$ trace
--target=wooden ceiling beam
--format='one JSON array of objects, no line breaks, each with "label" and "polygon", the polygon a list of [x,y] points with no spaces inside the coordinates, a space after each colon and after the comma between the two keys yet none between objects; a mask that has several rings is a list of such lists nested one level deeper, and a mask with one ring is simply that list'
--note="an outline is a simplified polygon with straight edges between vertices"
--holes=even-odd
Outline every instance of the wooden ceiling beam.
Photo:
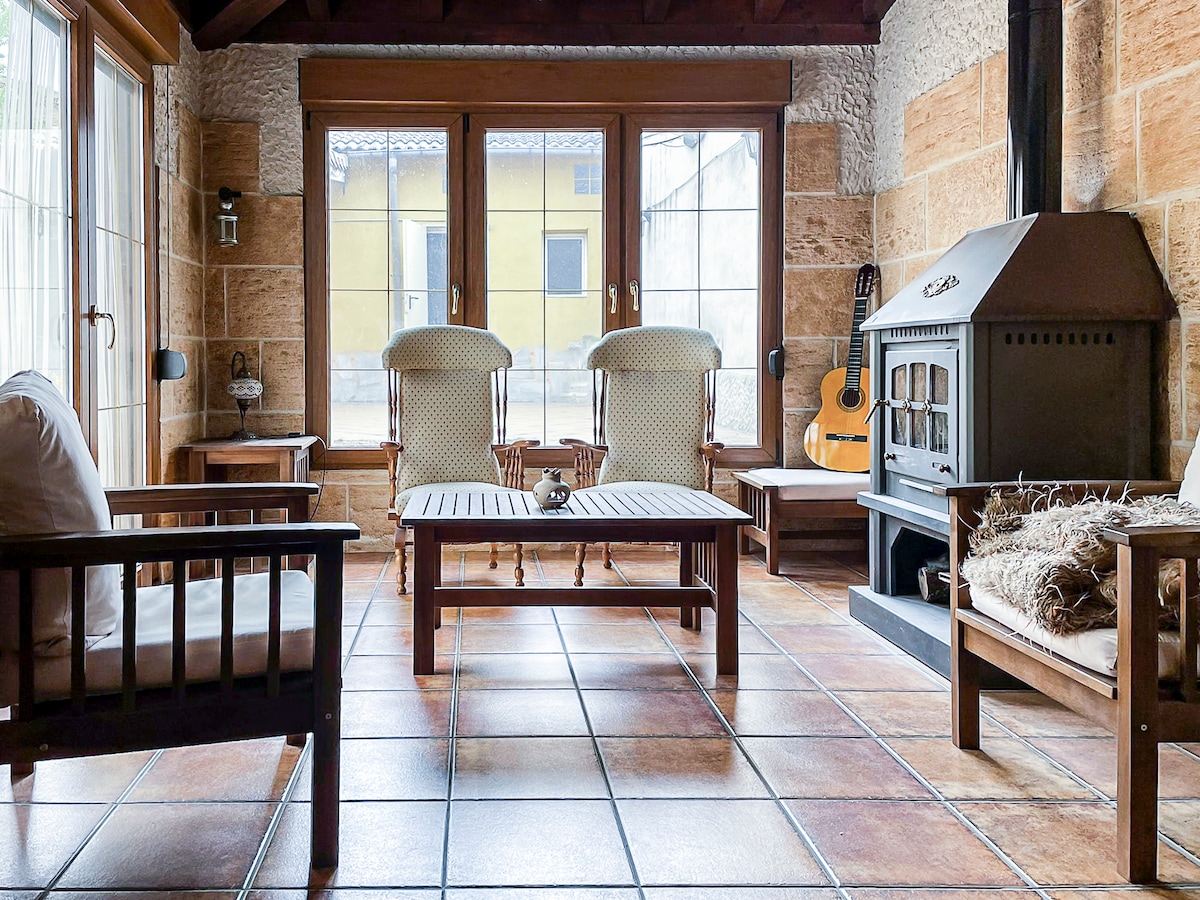
[{"label": "wooden ceiling beam", "polygon": [[256,26],[282,5],[287,0],[232,0],[194,33],[193,41],[197,49],[204,50],[222,49],[243,38]]},{"label": "wooden ceiling beam", "polygon": [[643,21],[647,23],[656,24],[665,22],[671,4],[671,0],[643,0]]},{"label": "wooden ceiling beam", "polygon": [[332,17],[331,0],[306,0],[306,5],[309,17],[314,22],[322,23],[330,21]]},{"label": "wooden ceiling beam", "polygon": [[770,24],[776,22],[783,8],[785,0],[754,0],[754,13],[753,17],[756,24]]},{"label": "wooden ceiling beam", "polygon": [[863,21],[869,23],[877,23],[881,22],[883,18],[896,0],[862,0],[863,14]]},{"label": "wooden ceiling beam", "polygon": [[374,43],[427,45],[442,44],[487,45],[492,44],[586,46],[699,46],[734,45],[757,46],[851,44],[876,44],[879,40],[879,24],[859,22],[816,24],[664,24],[560,23],[474,23],[459,21],[426,22],[408,21],[334,21],[326,23],[280,20],[265,20],[238,38],[252,42],[285,43],[370,44]]}]

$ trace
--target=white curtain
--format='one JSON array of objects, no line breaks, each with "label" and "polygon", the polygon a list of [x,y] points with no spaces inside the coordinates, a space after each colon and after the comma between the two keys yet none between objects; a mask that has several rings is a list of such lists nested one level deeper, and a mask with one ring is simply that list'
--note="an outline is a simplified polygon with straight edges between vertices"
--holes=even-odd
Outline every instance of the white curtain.
[{"label": "white curtain", "polygon": [[70,396],[72,343],[70,323],[69,222],[66,157],[68,117],[65,83],[68,46],[66,21],[36,0],[0,0],[0,6],[7,14],[7,34],[0,32],[0,257],[0,380],[21,369],[36,368],[51,378],[65,396]]}]

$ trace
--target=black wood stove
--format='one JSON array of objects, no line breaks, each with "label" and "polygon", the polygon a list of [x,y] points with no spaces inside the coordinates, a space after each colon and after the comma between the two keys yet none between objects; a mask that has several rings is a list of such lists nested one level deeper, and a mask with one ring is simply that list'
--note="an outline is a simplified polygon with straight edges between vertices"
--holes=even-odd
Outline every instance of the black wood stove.
[{"label": "black wood stove", "polygon": [[933,494],[935,484],[1024,479],[1139,479],[1152,477],[1152,389],[1154,325],[1172,312],[1163,281],[1136,220],[1129,213],[1061,213],[1061,0],[1010,0],[1009,221],[971,232],[863,324],[871,339],[872,396],[877,398],[872,430],[871,490],[858,498],[870,511],[870,586],[850,588],[850,613],[943,674],[949,676],[949,609],[925,602],[918,592],[918,572],[948,552],[948,501]]}]

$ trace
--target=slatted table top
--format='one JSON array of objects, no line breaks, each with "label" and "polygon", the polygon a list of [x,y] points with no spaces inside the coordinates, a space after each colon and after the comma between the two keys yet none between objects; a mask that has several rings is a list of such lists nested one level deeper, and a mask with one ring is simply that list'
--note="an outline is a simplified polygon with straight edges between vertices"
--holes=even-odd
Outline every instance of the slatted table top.
[{"label": "slatted table top", "polygon": [[572,494],[566,505],[554,510],[542,510],[530,492],[484,492],[434,491],[414,497],[405,509],[400,524],[409,527],[422,524],[478,521],[535,522],[547,524],[557,521],[575,523],[586,521],[591,523],[644,521],[732,524],[750,523],[751,516],[711,494],[700,490],[656,491],[651,490],[615,491],[591,489]]}]

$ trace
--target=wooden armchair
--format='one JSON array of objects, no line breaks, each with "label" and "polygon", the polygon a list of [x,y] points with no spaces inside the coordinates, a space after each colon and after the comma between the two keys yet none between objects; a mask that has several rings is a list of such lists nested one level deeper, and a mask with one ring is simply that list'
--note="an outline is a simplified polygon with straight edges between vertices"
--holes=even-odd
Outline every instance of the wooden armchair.
[{"label": "wooden armchair", "polygon": [[[593,443],[566,437],[559,442],[574,449],[575,480],[580,491],[601,486],[611,489],[644,487],[712,490],[716,462],[724,445],[713,440],[716,396],[716,371],[721,365],[721,354],[711,334],[703,330],[670,326],[640,326],[608,332],[590,351],[586,366],[593,371]],[[576,547],[576,586],[583,586],[585,544]],[[611,546],[604,543],[602,554],[603,567],[611,568]]]},{"label": "wooden armchair", "polygon": [[[0,706],[12,705],[11,721],[0,721],[0,763],[11,763],[14,778],[31,774],[35,761],[282,735],[302,746],[306,732],[314,734],[312,866],[335,867],[338,855],[341,623],[343,544],[360,536],[353,524],[306,524],[308,500],[318,488],[310,484],[233,484],[122,489],[106,491],[112,515],[281,510],[305,514],[286,524],[160,528],[0,537],[0,573],[15,570],[19,587],[15,609],[4,604],[17,619],[17,659],[0,652]],[[35,572],[53,569],[70,570],[69,655],[41,655],[34,646]],[[98,642],[85,628],[86,567],[120,566],[120,617],[115,632]],[[137,587],[139,564],[171,563],[170,585]],[[219,579],[189,581],[189,561],[218,561]],[[234,577],[237,560],[267,557],[268,573]],[[313,581],[302,571],[284,571],[287,558],[301,555],[317,558]]]},{"label": "wooden armchair", "polygon": [[[951,570],[953,743],[962,750],[980,748],[980,661],[984,659],[1117,735],[1118,869],[1132,883],[1148,883],[1156,878],[1158,743],[1200,740],[1200,689],[1197,682],[1197,648],[1200,613],[1196,559],[1200,556],[1200,527],[1147,527],[1106,530],[1105,537],[1117,544],[1118,595],[1114,666],[1110,672],[1078,662],[1085,654],[1053,648],[1045,636],[1033,636],[976,608],[960,569],[986,497],[990,490],[1017,485],[966,484],[937,489],[949,498]],[[1177,665],[1160,674],[1158,575],[1160,559],[1182,559],[1181,610]],[[1056,497],[1070,504],[1090,495],[1138,497],[1178,492],[1179,482],[1056,482]],[[1084,633],[1104,638],[1112,647],[1114,634]],[[1021,487],[1050,487],[1026,482]]]},{"label": "wooden armchair", "polygon": [[[507,369],[512,365],[512,354],[494,334],[482,329],[447,324],[403,329],[393,333],[382,354],[383,364],[388,373],[389,440],[380,444],[386,456],[392,502],[387,514],[394,523],[397,593],[406,594],[408,530],[399,524],[404,508],[417,492],[430,490],[508,492],[524,490],[523,448],[536,445],[535,440],[506,443]],[[518,587],[522,584],[522,545],[514,545],[514,571]],[[497,567],[497,546],[492,544],[490,568]]]}]

